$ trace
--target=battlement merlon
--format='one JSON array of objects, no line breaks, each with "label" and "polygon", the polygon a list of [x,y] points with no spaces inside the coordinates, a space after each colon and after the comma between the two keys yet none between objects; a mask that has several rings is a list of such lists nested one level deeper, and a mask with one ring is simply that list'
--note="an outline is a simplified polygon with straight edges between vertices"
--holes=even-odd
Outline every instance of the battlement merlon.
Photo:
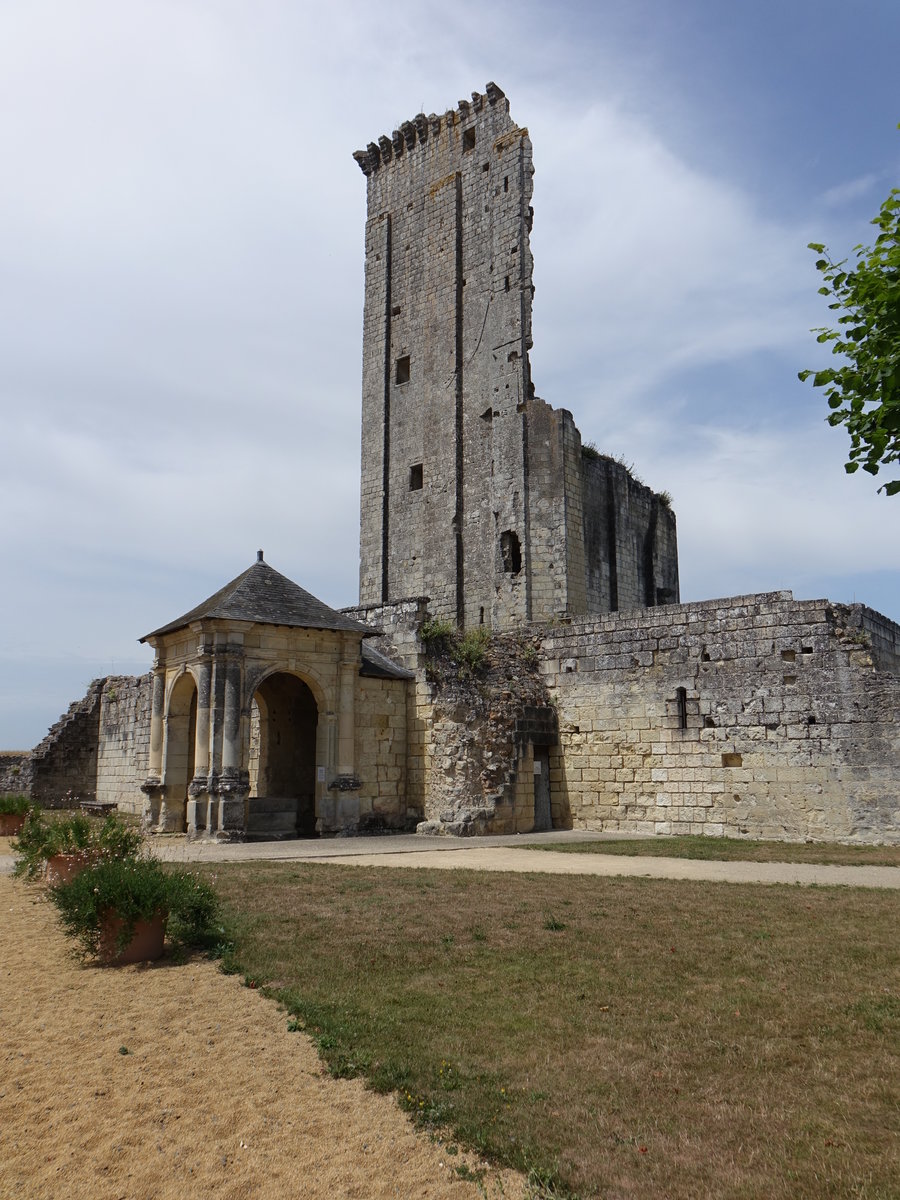
[{"label": "battlement merlon", "polygon": [[420,112],[410,121],[405,122],[389,136],[381,135],[376,142],[370,142],[365,150],[359,150],[353,153],[353,157],[367,177],[412,149],[418,144],[425,144],[429,137],[438,137],[443,129],[459,125],[464,129],[474,124],[486,103],[492,107],[502,102],[508,114],[509,103],[503,91],[492,81],[486,84],[484,95],[473,91],[470,101],[460,100],[456,109],[447,111],[442,117],[433,113],[427,116]]}]

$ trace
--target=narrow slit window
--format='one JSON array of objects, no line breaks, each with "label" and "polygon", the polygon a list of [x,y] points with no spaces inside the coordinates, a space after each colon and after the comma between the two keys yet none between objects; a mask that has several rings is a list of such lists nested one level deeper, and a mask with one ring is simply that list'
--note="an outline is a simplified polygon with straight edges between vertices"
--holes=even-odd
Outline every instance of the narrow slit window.
[{"label": "narrow slit window", "polygon": [[678,687],[676,690],[676,701],[679,729],[684,730],[688,729],[687,716],[687,692],[685,687]]},{"label": "narrow slit window", "polygon": [[410,379],[410,355],[400,357],[396,360],[395,381],[398,384],[408,383]]},{"label": "narrow slit window", "polygon": [[502,566],[504,573],[517,575],[521,571],[522,561],[521,548],[519,539],[514,531],[505,531],[501,534],[500,545]]},{"label": "narrow slit window", "polygon": [[415,491],[422,490],[423,486],[423,464],[414,464],[410,467],[409,482],[409,491]]}]

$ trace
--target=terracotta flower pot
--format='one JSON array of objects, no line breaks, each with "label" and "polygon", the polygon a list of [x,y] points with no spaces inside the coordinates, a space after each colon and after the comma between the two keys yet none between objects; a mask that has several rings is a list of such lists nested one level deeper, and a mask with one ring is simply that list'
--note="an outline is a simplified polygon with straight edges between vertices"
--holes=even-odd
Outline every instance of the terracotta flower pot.
[{"label": "terracotta flower pot", "polygon": [[6,836],[10,837],[18,835],[20,833],[25,821],[26,814],[16,814],[0,814],[0,836]]},{"label": "terracotta flower pot", "polygon": [[161,956],[163,951],[167,914],[160,912],[149,920],[137,920],[131,941],[120,951],[117,946],[117,939],[123,924],[122,920],[113,913],[107,916],[101,930],[99,957],[105,965],[124,965],[138,962],[155,960]]},{"label": "terracotta flower pot", "polygon": [[61,853],[53,855],[47,860],[45,878],[48,885],[67,883],[96,861],[97,855],[91,851]]}]

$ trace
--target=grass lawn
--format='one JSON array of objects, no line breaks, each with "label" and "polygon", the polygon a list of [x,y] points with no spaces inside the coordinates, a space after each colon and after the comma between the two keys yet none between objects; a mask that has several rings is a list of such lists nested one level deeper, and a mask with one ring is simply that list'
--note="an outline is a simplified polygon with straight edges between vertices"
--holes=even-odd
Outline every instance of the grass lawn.
[{"label": "grass lawn", "polygon": [[540,1194],[627,1200],[897,1198],[900,1175],[900,896],[895,892],[447,871],[371,869],[320,864],[254,863],[209,866],[234,923],[234,947],[223,964],[259,986],[268,984],[293,1016],[292,1024],[311,1033],[334,1074],[364,1074],[377,1089],[394,1091],[418,1118],[490,1156],[556,1184]]},{"label": "grass lawn", "polygon": [[877,865],[900,866],[900,846],[849,846],[836,843],[793,843],[695,835],[543,844],[522,844],[521,849],[574,853],[612,854],[631,856],[675,857],[703,860],[808,863],[846,865]]}]

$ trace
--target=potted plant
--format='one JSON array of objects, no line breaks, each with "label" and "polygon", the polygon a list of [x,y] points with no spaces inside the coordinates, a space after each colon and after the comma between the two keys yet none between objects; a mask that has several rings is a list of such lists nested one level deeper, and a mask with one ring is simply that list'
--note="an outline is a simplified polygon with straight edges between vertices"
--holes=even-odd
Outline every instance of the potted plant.
[{"label": "potted plant", "polygon": [[106,965],[118,965],[157,958],[162,954],[167,924],[171,940],[181,947],[202,945],[219,936],[215,923],[218,911],[217,897],[208,884],[186,871],[166,871],[158,861],[150,859],[107,858],[83,871],[69,882],[52,885],[48,895],[57,908],[65,931],[75,939],[83,956],[96,958]]},{"label": "potted plant", "polygon": [[14,846],[17,858],[14,874],[31,882],[45,874],[49,883],[65,882],[87,866],[104,858],[134,858],[139,853],[142,839],[138,829],[127,825],[112,813],[99,825],[95,820],[77,812],[48,822],[37,809],[31,809]]},{"label": "potted plant", "polygon": [[0,836],[15,836],[21,829],[31,806],[30,802],[25,795],[7,793],[0,795]]}]

